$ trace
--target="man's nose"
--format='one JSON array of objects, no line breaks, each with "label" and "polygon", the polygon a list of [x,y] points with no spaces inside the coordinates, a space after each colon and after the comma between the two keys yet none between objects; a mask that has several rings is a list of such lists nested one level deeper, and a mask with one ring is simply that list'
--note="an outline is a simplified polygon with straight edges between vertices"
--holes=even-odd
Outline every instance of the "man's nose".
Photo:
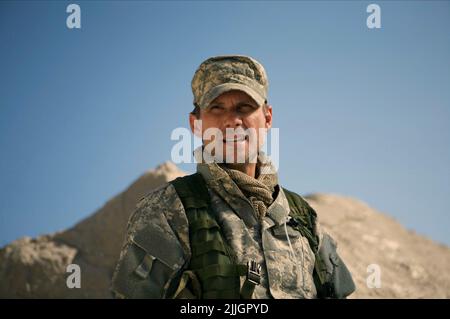
[{"label": "man's nose", "polygon": [[224,123],[226,128],[236,128],[242,126],[242,119],[237,112],[231,111],[225,115],[225,121]]}]

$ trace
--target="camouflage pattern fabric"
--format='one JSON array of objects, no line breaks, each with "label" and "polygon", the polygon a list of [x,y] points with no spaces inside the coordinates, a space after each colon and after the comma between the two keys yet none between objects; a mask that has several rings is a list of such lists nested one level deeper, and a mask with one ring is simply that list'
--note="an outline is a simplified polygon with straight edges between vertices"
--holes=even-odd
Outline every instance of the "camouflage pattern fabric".
[{"label": "camouflage pattern fabric", "polygon": [[251,202],[245,197],[237,186],[224,170],[214,163],[206,164],[200,163],[197,169],[205,179],[210,192],[213,210],[227,240],[235,252],[237,259],[237,263],[244,264],[251,258],[262,265],[262,281],[260,285],[255,287],[254,298],[313,298],[317,296],[313,280],[313,275],[315,256],[309,245],[308,241],[289,225],[285,225],[289,212],[289,205],[281,188],[277,185],[278,193],[273,202],[268,208],[265,216],[262,221],[258,221]]},{"label": "camouflage pattern fabric", "polygon": [[[207,164],[199,163],[197,169],[207,182],[207,187],[211,196],[212,208],[228,242],[235,252],[238,263],[246,264],[249,259],[253,259],[262,265],[262,280],[260,285],[255,288],[253,298],[316,298],[316,291],[313,281],[313,273],[315,258],[306,238],[302,237],[300,233],[285,223],[288,217],[289,205],[282,189],[277,185],[276,195],[263,220],[259,221],[250,200],[246,198],[226,172],[215,163]],[[129,221],[127,236],[113,279],[113,289],[117,297],[130,298],[169,298],[176,289],[183,271],[188,269],[191,256],[188,223],[182,204],[172,184],[166,184],[143,198]]]},{"label": "camouflage pattern fabric", "polygon": [[220,56],[212,57],[204,61],[197,69],[191,82],[191,86],[194,97],[194,104],[202,108],[207,108],[211,101],[220,95],[231,90],[240,90],[246,93],[256,101],[260,106],[267,100],[268,84],[268,80],[266,72],[263,66],[253,58],[247,56],[237,55],[231,56]]}]

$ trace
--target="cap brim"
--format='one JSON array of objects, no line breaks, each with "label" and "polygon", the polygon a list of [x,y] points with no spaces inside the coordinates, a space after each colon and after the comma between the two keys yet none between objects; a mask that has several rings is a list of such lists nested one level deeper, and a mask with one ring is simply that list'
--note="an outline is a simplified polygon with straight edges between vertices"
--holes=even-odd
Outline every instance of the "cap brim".
[{"label": "cap brim", "polygon": [[254,90],[247,86],[242,84],[236,83],[224,83],[214,87],[205,94],[199,105],[201,109],[206,109],[213,100],[222,94],[226,92],[234,90],[238,90],[243,92],[247,94],[260,106],[265,102],[265,99]]}]

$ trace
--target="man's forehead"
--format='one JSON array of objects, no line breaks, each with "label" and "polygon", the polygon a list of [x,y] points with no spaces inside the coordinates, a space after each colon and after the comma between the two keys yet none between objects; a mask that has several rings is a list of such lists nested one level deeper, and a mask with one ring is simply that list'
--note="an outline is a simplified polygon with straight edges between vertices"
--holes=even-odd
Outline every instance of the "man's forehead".
[{"label": "man's forehead", "polygon": [[225,92],[213,100],[210,104],[211,105],[214,103],[221,103],[229,99],[233,99],[236,103],[240,103],[244,102],[253,104],[256,106],[258,106],[257,102],[250,96],[246,93],[242,91],[238,90],[230,90],[232,91]]}]

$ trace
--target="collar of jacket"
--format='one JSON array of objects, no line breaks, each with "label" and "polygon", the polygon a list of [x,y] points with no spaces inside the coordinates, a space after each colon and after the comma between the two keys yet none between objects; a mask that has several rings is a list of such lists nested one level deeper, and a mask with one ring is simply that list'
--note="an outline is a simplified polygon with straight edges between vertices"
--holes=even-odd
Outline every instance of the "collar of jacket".
[{"label": "collar of jacket", "polygon": [[[197,163],[197,170],[205,180],[209,188],[215,191],[235,212],[244,221],[247,226],[253,226],[259,222],[254,215],[252,206],[250,202],[244,195],[239,188],[224,170],[215,162],[208,163],[202,162]],[[281,225],[285,223],[289,214],[289,204],[283,191],[278,184],[276,187],[276,196],[273,203],[268,208],[265,220],[268,224],[268,228]],[[260,151],[258,158],[258,163],[260,166],[260,174],[276,174],[276,170],[269,157]],[[198,147],[194,152],[202,152],[202,147]]]}]

